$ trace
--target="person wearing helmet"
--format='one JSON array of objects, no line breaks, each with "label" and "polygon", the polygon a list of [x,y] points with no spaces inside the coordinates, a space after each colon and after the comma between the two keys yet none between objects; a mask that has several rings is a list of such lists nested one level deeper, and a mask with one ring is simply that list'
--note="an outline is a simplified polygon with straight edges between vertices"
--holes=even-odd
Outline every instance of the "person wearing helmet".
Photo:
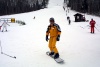
[{"label": "person wearing helmet", "polygon": [[[55,22],[54,18],[50,18],[49,23],[50,21],[50,24],[47,29],[46,34],[46,41],[48,42],[49,39],[49,46],[48,44],[50,51],[49,55],[54,55],[54,59],[59,58],[59,53],[56,47],[56,41],[59,41],[60,39],[61,30],[59,25],[55,23]],[[50,40],[48,37],[50,34]]]}]

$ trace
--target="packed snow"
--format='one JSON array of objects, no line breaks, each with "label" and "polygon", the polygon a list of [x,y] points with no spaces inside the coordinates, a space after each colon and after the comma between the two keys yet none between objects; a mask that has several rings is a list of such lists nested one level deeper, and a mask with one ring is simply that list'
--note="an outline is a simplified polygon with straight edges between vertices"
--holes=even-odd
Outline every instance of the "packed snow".
[{"label": "packed snow", "polygon": [[[63,5],[62,7],[63,1],[64,0],[50,0],[48,7],[48,8],[43,9],[36,11],[25,13],[10,15],[0,16],[0,18],[15,18],[16,20],[20,20],[25,22],[27,24],[20,26],[19,24],[15,23],[9,23],[10,26],[7,26],[8,30],[8,32],[0,32],[0,53],[1,51],[4,53],[8,55],[6,55],[2,54],[0,54],[0,67],[100,67],[100,22],[99,24],[100,17],[85,14],[86,18],[86,19],[90,21],[92,17],[96,21],[96,25],[95,34],[91,34],[90,31],[89,22],[74,22],[74,17],[73,15],[78,12],[70,10],[66,17],[66,11],[63,10]],[[60,40],[61,41],[57,42],[57,47],[61,58],[64,59],[65,63],[63,64],[59,64],[55,62],[52,58],[46,55],[46,52],[49,51],[48,44],[49,43],[45,41],[46,30],[48,25],[49,25],[49,19],[50,17],[54,17],[55,18],[55,22],[60,25],[62,31]],[[71,25],[68,25],[67,16],[70,16],[71,21]],[[4,22],[0,22],[0,26],[2,23]],[[15,55],[16,59],[13,58]],[[35,19],[33,19],[34,17],[35,15]],[[13,57],[8,57],[11,56]],[[2,50],[1,48],[2,46]]]}]

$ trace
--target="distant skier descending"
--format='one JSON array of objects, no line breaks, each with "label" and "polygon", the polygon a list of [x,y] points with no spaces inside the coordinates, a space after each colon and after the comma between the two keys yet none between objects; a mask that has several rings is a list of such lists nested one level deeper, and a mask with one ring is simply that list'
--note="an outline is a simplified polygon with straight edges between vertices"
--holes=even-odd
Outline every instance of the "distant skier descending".
[{"label": "distant skier descending", "polygon": [[3,26],[0,26],[0,30],[1,32],[1,27]]},{"label": "distant skier descending", "polygon": [[[50,18],[49,22],[50,20],[50,24],[47,29],[46,34],[46,41],[50,40],[49,41],[49,46],[51,53],[50,51],[49,55],[54,55],[54,59],[59,58],[59,53],[56,47],[56,41],[59,41],[60,39],[61,30],[59,25],[55,23],[55,22],[54,18]],[[50,35],[50,39],[48,39],[49,33]]]},{"label": "distant skier descending", "polygon": [[4,28],[7,33],[7,25],[10,26],[7,22],[2,22],[4,23],[0,26],[3,27],[2,32],[4,31]]},{"label": "distant skier descending", "polygon": [[95,32],[94,29],[96,22],[92,19],[91,18],[90,25],[91,29],[91,33],[94,33]]},{"label": "distant skier descending", "polygon": [[67,20],[70,26],[71,22],[70,17],[68,15]]}]

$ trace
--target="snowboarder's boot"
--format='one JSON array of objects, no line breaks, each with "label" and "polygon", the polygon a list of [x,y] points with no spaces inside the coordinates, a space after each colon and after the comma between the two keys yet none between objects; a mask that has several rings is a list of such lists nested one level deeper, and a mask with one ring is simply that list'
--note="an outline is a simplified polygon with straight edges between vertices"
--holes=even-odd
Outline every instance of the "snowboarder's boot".
[{"label": "snowboarder's boot", "polygon": [[54,52],[50,52],[49,55],[54,55]]},{"label": "snowboarder's boot", "polygon": [[54,59],[60,58],[59,57],[59,53],[56,53],[54,57]]}]

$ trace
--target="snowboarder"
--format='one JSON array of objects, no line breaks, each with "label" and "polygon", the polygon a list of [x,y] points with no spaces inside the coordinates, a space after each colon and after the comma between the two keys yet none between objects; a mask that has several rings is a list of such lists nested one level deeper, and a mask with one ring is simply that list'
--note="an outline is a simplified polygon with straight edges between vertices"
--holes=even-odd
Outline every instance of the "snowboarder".
[{"label": "snowboarder", "polygon": [[[54,55],[54,59],[59,58],[59,53],[56,47],[56,41],[59,41],[60,39],[61,30],[59,25],[55,23],[55,22],[54,18],[50,18],[50,20],[49,18],[50,24],[47,29],[46,34],[46,41],[48,42],[49,39],[49,45],[48,45],[50,49],[50,51],[49,55]],[[50,33],[50,40],[48,37]]]},{"label": "snowboarder", "polygon": [[92,19],[91,18],[90,25],[91,29],[91,33],[94,33],[94,29],[96,22]]},{"label": "snowboarder", "polygon": [[2,22],[4,23],[0,26],[3,27],[2,31],[3,33],[4,29],[5,29],[7,33],[7,25],[10,26],[7,22]]}]

